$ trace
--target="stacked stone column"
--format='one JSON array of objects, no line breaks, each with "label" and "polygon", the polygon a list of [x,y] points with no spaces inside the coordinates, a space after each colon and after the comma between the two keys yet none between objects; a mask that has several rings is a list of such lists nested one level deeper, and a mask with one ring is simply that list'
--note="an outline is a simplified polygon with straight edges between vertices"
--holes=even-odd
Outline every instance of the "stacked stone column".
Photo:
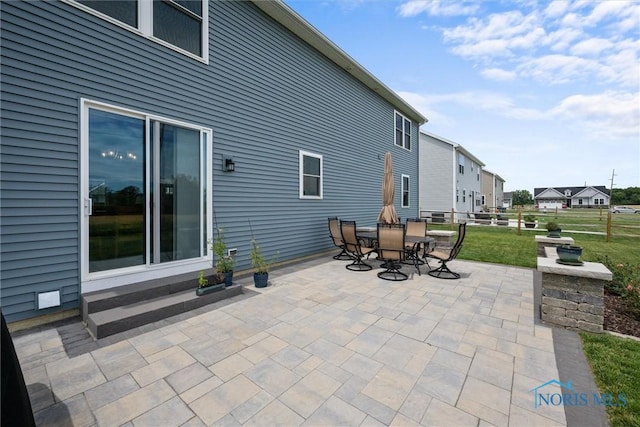
[{"label": "stacked stone column", "polygon": [[612,279],[612,273],[601,263],[584,262],[581,266],[564,265],[556,263],[557,255],[547,247],[546,251],[547,257],[538,257],[538,269],[542,274],[541,320],[545,323],[564,328],[573,330],[594,332],[598,333],[603,332],[604,318],[604,284]]}]

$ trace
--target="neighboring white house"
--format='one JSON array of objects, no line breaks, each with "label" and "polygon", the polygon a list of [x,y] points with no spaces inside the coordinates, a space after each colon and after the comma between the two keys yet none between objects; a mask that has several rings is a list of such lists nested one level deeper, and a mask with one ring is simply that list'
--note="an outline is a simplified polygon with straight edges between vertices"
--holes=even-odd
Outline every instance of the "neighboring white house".
[{"label": "neighboring white house", "polygon": [[534,202],[536,207],[540,209],[587,208],[608,208],[610,201],[610,191],[604,186],[583,186],[579,187],[560,187],[538,188],[534,188]]},{"label": "neighboring white house", "polygon": [[420,134],[419,169],[419,199],[420,209],[422,216],[426,212],[450,212],[452,208],[459,212],[474,212],[482,210],[482,168],[486,165],[459,144],[436,135],[421,130]]},{"label": "neighboring white house", "polygon": [[512,207],[512,192],[504,192],[503,197],[502,207],[507,209]]},{"label": "neighboring white house", "polygon": [[491,210],[496,210],[494,209],[504,207],[504,184],[505,180],[497,174],[486,169],[483,169],[482,174],[482,206],[484,206]]}]

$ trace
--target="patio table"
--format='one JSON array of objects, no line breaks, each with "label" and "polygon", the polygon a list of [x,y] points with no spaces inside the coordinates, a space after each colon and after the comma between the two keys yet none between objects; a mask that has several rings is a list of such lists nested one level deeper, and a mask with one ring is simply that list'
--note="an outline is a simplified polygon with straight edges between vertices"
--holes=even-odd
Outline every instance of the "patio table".
[{"label": "patio table", "polygon": [[[419,265],[426,263],[428,266],[428,262],[424,259],[424,254],[435,248],[436,239],[432,237],[423,236],[405,236],[405,243],[412,244],[413,246],[413,250],[409,252],[408,260],[414,265],[420,275]],[[373,227],[358,227],[356,231],[358,239],[368,240],[367,247],[377,247],[377,229]]]}]

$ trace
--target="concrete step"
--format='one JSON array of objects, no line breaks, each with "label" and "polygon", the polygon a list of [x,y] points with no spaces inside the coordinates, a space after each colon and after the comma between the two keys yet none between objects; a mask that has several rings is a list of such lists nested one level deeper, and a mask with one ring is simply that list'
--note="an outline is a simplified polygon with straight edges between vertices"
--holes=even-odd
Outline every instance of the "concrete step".
[{"label": "concrete step", "polygon": [[88,314],[126,305],[136,302],[148,300],[175,293],[197,288],[198,284],[198,272],[190,273],[172,276],[111,288],[106,290],[98,291],[82,294],[82,310],[83,321],[87,321]]},{"label": "concrete step", "polygon": [[[88,313],[82,313],[90,333],[97,339],[102,338],[189,311],[242,293],[242,286],[237,284],[200,296],[196,295],[197,281],[189,289],[176,292],[167,293],[167,287],[171,288],[170,285],[158,286],[157,290],[161,295],[154,298],[146,298],[134,301],[129,299],[128,303]],[[113,299],[118,300],[123,294],[119,294],[112,298],[107,297],[110,301],[103,304],[100,300],[94,299],[92,304],[86,304],[94,307],[109,306],[113,304]],[[134,292],[129,295],[147,295],[147,292]]]}]

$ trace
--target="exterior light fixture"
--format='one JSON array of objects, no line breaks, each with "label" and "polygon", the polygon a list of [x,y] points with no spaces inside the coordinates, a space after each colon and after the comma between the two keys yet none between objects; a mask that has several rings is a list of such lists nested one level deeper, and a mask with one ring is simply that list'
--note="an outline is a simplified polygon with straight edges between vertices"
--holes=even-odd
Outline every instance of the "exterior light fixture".
[{"label": "exterior light fixture", "polygon": [[225,157],[223,160],[223,170],[227,172],[234,172],[235,170],[235,164],[232,158],[228,157]]}]

